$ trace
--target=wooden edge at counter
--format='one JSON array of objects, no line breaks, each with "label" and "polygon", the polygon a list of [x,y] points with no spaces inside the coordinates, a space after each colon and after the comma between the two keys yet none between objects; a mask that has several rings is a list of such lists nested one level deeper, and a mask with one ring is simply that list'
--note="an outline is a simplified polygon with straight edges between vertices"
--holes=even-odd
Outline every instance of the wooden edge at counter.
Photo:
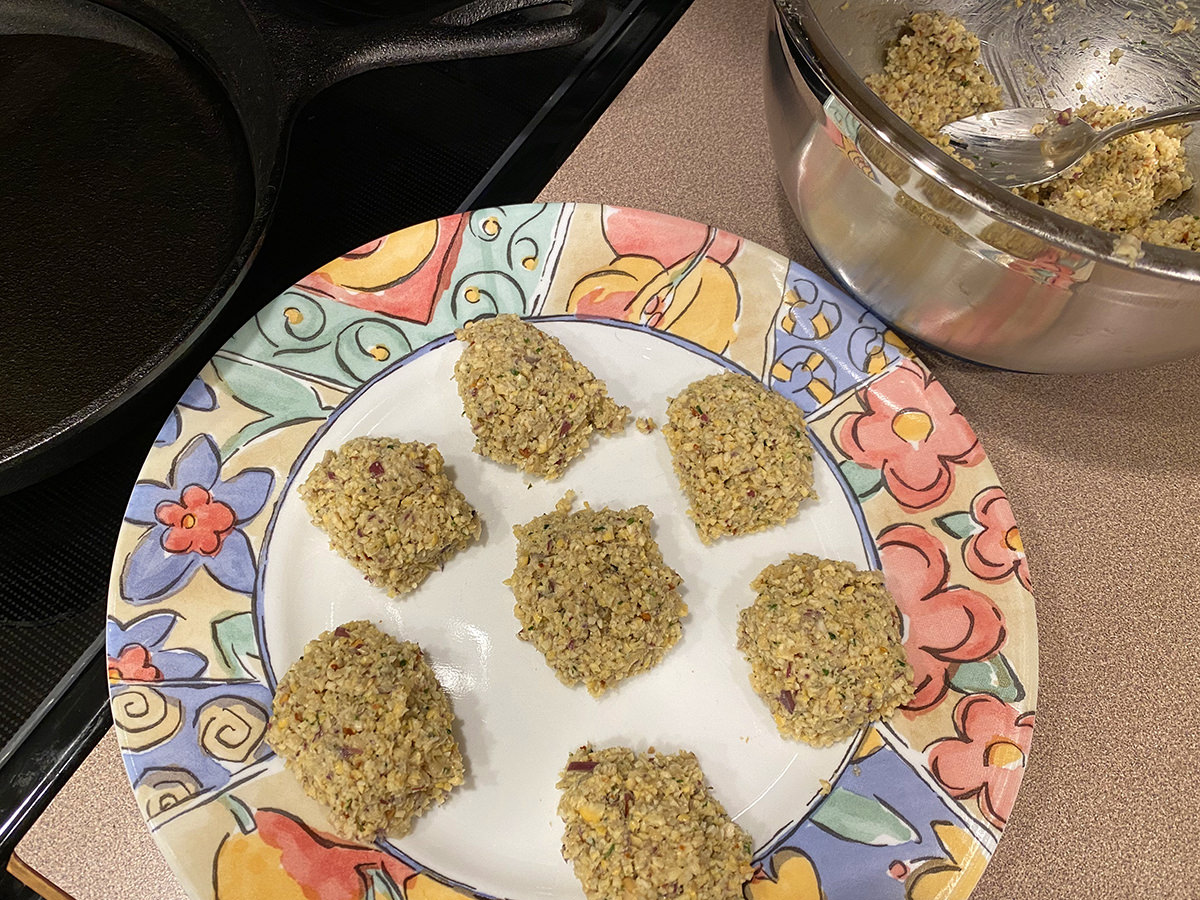
[{"label": "wooden edge at counter", "polygon": [[31,868],[22,860],[15,850],[9,858],[6,870],[18,880],[35,892],[45,900],[73,900],[73,898],[48,879]]}]

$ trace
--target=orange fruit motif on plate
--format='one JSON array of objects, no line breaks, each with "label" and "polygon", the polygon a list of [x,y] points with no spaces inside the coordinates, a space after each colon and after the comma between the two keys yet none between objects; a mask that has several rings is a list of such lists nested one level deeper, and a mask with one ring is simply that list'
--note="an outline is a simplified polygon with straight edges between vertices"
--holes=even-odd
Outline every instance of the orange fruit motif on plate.
[{"label": "orange fruit motif on plate", "polygon": [[611,318],[644,325],[671,333],[717,352],[723,351],[733,339],[739,304],[737,285],[728,269],[712,259],[704,258],[697,263],[687,259],[666,269],[656,260],[642,256],[618,257],[610,266],[587,275],[575,285],[568,300],[567,310],[583,318]]},{"label": "orange fruit motif on plate", "polygon": [[365,900],[371,872],[381,872],[398,887],[414,874],[414,870],[398,859],[376,848],[344,842],[332,835],[316,832],[289,814],[267,808],[253,811],[237,798],[227,796],[220,801],[233,813],[237,826],[218,847],[214,864],[214,897],[218,900]]},{"label": "orange fruit motif on plate", "polygon": [[414,271],[430,257],[437,243],[438,235],[438,221],[429,221],[387,236],[332,261],[318,270],[335,284],[361,291],[379,291]]}]

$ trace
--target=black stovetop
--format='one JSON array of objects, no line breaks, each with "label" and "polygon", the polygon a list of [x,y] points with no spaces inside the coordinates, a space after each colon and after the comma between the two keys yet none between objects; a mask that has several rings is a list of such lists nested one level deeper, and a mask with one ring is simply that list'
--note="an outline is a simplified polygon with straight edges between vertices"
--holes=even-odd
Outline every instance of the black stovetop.
[{"label": "black stovetop", "polygon": [[[260,254],[218,323],[179,366],[80,449],[69,468],[0,499],[0,715],[0,861],[6,862],[13,845],[110,724],[103,638],[109,568],[123,511],[143,460],[162,422],[205,359],[266,302],[323,263],[377,236],[458,210],[532,200],[690,0],[601,0],[608,15],[600,31],[580,44],[514,56],[430,64],[371,72],[329,89],[310,104],[296,125],[282,189]],[[0,896],[24,896],[11,880],[0,884]]]}]

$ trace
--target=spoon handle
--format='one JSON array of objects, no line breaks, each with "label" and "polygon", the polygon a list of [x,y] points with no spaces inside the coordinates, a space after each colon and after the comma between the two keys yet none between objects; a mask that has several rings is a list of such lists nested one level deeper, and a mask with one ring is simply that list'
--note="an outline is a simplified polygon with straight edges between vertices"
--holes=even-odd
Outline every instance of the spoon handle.
[{"label": "spoon handle", "polygon": [[1182,106],[1169,108],[1146,116],[1137,118],[1108,127],[1097,134],[1097,142],[1107,143],[1119,137],[1146,130],[1200,119],[1200,104],[1189,104]]}]

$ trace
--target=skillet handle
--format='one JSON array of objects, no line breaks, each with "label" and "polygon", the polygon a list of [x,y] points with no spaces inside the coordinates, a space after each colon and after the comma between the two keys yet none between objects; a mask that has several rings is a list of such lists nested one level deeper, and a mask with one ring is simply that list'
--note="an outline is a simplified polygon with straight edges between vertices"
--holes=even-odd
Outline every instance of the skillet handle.
[{"label": "skillet handle", "polygon": [[571,45],[597,32],[607,15],[602,0],[478,0],[443,3],[435,18],[400,15],[351,24],[327,24],[280,11],[278,0],[243,0],[277,69],[279,84],[288,113],[293,113],[322,90],[342,80],[373,69],[419,63],[491,56]]}]

